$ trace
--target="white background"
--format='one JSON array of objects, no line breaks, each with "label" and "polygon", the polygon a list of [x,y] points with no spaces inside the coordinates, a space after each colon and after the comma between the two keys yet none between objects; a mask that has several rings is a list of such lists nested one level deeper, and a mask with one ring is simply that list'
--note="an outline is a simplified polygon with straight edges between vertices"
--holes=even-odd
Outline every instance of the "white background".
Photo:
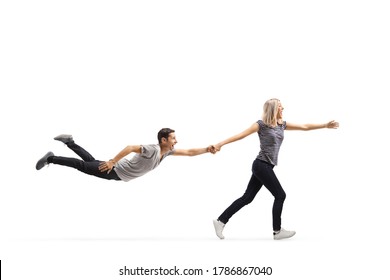
[{"label": "white background", "polygon": [[[389,93],[389,77],[390,71],[389,8],[386,1],[79,1],[0,1],[1,176],[0,201],[0,255],[3,279],[127,279],[118,274],[122,267],[167,268],[201,268],[210,272],[207,276],[189,277],[177,276],[176,279],[229,279],[233,277],[211,276],[212,268],[220,266],[269,266],[273,268],[271,279],[385,278],[390,275],[385,257],[389,249],[388,232],[388,126],[386,97]],[[286,132],[275,171],[287,194],[283,215],[283,226],[297,231],[295,238],[278,242],[272,240],[271,212],[273,197],[263,188],[254,201],[234,216],[225,229],[226,240],[221,241],[215,235],[211,221],[244,192],[251,174],[250,167],[260,147],[256,135],[224,147],[218,155],[208,154],[192,158],[168,157],[157,170],[129,183],[106,181],[63,167],[52,165],[37,172],[35,162],[49,150],[58,155],[74,156],[66,147],[52,138],[59,133],[71,133],[77,142],[102,161],[111,158],[127,145],[157,143],[156,132],[163,127],[175,128],[178,141],[177,148],[205,147],[242,131],[261,117],[263,102],[272,97],[280,98],[285,108],[285,120],[298,123],[322,123],[334,119],[340,122],[340,129],[305,132]],[[132,277],[132,279],[161,279],[161,277]],[[258,279],[260,276],[246,276],[241,279]]]}]

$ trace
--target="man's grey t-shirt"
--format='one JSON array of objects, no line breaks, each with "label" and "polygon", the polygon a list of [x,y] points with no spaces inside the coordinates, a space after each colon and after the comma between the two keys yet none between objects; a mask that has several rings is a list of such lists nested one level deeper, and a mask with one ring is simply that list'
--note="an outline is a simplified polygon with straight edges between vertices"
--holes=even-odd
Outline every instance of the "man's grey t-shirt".
[{"label": "man's grey t-shirt", "polygon": [[114,169],[118,176],[121,180],[126,182],[141,176],[154,169],[159,165],[164,158],[174,153],[174,149],[164,154],[160,161],[160,155],[161,149],[158,144],[152,144],[150,145],[142,145],[140,154],[136,154],[130,159],[124,158],[117,162]]},{"label": "man's grey t-shirt", "polygon": [[279,124],[274,128],[266,125],[261,119],[257,122],[259,125],[259,129],[258,134],[260,141],[260,151],[257,158],[261,160],[269,163],[273,165],[277,165],[278,161],[278,156],[280,148],[284,138],[284,131],[286,128],[286,123],[284,120],[282,124]]}]

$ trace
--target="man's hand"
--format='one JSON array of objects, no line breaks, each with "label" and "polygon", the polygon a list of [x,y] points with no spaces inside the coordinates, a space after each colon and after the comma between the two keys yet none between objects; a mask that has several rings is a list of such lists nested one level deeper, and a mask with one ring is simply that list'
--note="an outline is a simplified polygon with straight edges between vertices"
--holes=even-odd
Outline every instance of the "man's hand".
[{"label": "man's hand", "polygon": [[113,168],[114,166],[114,162],[112,161],[108,161],[100,163],[99,167],[99,171],[102,172],[107,172],[107,174],[109,174]]},{"label": "man's hand", "polygon": [[218,153],[216,152],[220,151],[220,146],[216,145],[210,145],[208,148],[208,152],[209,152],[213,154]]}]

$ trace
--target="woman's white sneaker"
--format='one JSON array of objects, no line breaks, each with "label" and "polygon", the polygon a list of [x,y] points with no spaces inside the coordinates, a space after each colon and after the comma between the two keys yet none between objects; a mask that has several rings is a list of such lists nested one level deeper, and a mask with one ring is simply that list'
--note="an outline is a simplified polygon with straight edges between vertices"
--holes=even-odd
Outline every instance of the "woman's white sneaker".
[{"label": "woman's white sneaker", "polygon": [[274,240],[279,240],[283,239],[290,238],[296,234],[296,232],[294,231],[288,231],[282,228],[281,227],[280,231],[276,232],[274,232]]},{"label": "woman's white sneaker", "polygon": [[217,220],[213,220],[213,222],[216,234],[220,239],[224,239],[224,237],[222,233],[223,230],[225,226],[225,224]]}]

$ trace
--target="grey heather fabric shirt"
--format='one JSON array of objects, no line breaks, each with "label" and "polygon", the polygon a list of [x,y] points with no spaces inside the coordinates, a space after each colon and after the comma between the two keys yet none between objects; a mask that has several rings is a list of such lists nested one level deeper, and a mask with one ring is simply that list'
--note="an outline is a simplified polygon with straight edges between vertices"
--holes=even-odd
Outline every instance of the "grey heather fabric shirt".
[{"label": "grey heather fabric shirt", "polygon": [[260,151],[257,158],[261,160],[269,163],[273,165],[277,165],[278,161],[278,156],[280,148],[284,138],[284,131],[286,128],[286,124],[285,120],[281,125],[277,125],[277,126],[273,128],[268,126],[261,120],[257,122],[260,127],[258,134],[260,142]]},{"label": "grey heather fabric shirt", "polygon": [[141,176],[154,169],[159,165],[164,158],[174,153],[174,149],[163,155],[160,161],[160,152],[161,150],[159,144],[152,144],[150,145],[142,145],[140,154],[136,154],[130,159],[124,158],[117,162],[115,166],[115,171],[120,179],[126,182]]}]

